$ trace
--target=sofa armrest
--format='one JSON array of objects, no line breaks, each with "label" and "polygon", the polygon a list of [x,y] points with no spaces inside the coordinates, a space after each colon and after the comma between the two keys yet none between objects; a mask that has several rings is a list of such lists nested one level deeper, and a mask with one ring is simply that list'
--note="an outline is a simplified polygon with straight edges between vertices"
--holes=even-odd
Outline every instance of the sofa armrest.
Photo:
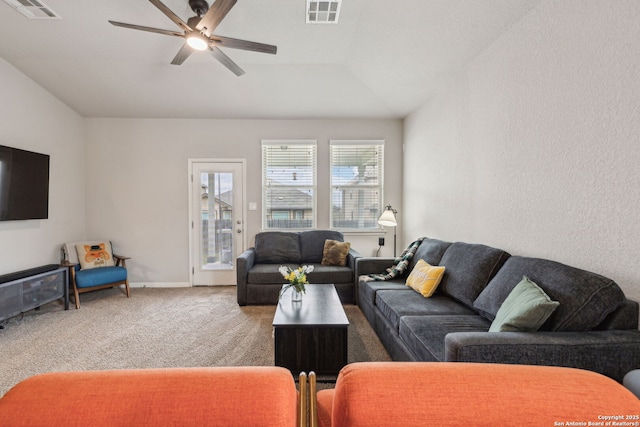
[{"label": "sofa armrest", "polygon": [[611,330],[609,331],[563,332],[457,332],[447,334],[445,338],[445,361],[456,362],[479,362],[538,365],[565,366],[579,368],[598,372],[621,382],[626,373],[640,366],[640,330]]},{"label": "sofa armrest", "polygon": [[385,273],[387,268],[389,268],[393,265],[395,258],[364,257],[356,259],[355,273],[357,282],[359,275],[376,274]]},{"label": "sofa armrest", "polygon": [[631,371],[626,374],[623,379],[623,385],[633,393],[633,394],[640,399],[640,368],[635,370]]},{"label": "sofa armrest", "polygon": [[[355,272],[355,268],[356,260],[357,259],[361,258],[362,256],[359,252],[351,248],[347,256],[347,264],[345,264]],[[357,276],[355,276],[356,278],[357,280]]]},{"label": "sofa armrest", "polygon": [[237,258],[236,263],[237,287],[237,301],[239,305],[243,306],[247,304],[247,279],[248,273],[255,264],[255,248],[251,247],[245,251]]}]

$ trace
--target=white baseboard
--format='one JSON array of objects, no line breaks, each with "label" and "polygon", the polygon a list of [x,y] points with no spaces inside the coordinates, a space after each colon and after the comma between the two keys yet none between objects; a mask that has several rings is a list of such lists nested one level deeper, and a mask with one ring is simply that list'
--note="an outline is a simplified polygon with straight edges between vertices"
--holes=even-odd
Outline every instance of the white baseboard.
[{"label": "white baseboard", "polygon": [[187,282],[135,282],[130,282],[130,288],[146,288],[144,287],[152,288],[168,288],[187,287],[191,287],[191,283]]}]

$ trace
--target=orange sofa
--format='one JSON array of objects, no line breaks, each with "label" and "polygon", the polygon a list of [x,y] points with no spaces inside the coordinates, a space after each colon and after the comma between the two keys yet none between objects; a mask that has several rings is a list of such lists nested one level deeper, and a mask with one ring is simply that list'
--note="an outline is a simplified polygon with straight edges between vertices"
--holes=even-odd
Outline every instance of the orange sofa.
[{"label": "orange sofa", "polygon": [[219,367],[215,368],[182,368],[48,373],[34,376],[17,384],[0,399],[0,426],[66,426],[134,426],[138,427],[153,426],[272,426],[293,427],[297,425],[298,395],[293,377],[288,370],[278,367]]},{"label": "orange sofa", "polygon": [[362,362],[348,365],[341,370],[334,389],[320,390],[311,404],[312,417],[321,427],[432,426],[501,426],[506,425],[549,426],[584,425],[640,425],[640,400],[628,390],[610,378],[590,371],[561,367],[441,362]]}]

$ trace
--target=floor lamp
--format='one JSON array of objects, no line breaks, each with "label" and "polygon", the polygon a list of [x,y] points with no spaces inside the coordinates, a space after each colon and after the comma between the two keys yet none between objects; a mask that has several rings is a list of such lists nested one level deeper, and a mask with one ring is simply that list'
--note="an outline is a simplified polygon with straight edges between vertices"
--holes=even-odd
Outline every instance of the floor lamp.
[{"label": "floor lamp", "polygon": [[397,222],[396,215],[398,211],[394,209],[389,204],[378,220],[378,224],[385,226],[394,227],[394,259],[396,256],[396,240]]}]

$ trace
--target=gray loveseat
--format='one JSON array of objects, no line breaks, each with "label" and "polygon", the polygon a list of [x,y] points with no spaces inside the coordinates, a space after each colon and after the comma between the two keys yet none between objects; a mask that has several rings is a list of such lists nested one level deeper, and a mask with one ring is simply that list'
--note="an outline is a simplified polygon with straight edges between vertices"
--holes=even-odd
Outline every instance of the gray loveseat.
[{"label": "gray loveseat", "polygon": [[[627,298],[615,282],[605,277],[549,260],[516,256],[499,249],[479,244],[452,243],[426,238],[418,248],[409,266],[401,276],[387,281],[357,281],[357,303],[394,360],[482,362],[566,366],[592,370],[621,381],[627,372],[640,367],[640,332],[638,328],[639,304]],[[527,276],[541,287],[559,306],[537,332],[487,332],[502,303],[523,276]],[[419,258],[431,264],[445,266],[445,273],[435,294],[428,299],[405,285],[406,278]],[[392,263],[393,259],[359,258],[356,263],[356,275],[384,272]]]},{"label": "gray loveseat", "polygon": [[278,269],[282,264],[295,269],[301,265],[313,265],[315,270],[308,275],[310,283],[324,284],[333,283],[343,304],[355,304],[355,259],[360,256],[355,250],[350,249],[345,266],[321,265],[325,241],[332,240],[343,242],[344,238],[342,233],[330,230],[311,230],[302,232],[289,232],[273,231],[257,233],[255,239],[255,246],[247,250],[237,258],[237,301],[239,305],[269,305],[277,303],[280,290],[285,282]]}]

